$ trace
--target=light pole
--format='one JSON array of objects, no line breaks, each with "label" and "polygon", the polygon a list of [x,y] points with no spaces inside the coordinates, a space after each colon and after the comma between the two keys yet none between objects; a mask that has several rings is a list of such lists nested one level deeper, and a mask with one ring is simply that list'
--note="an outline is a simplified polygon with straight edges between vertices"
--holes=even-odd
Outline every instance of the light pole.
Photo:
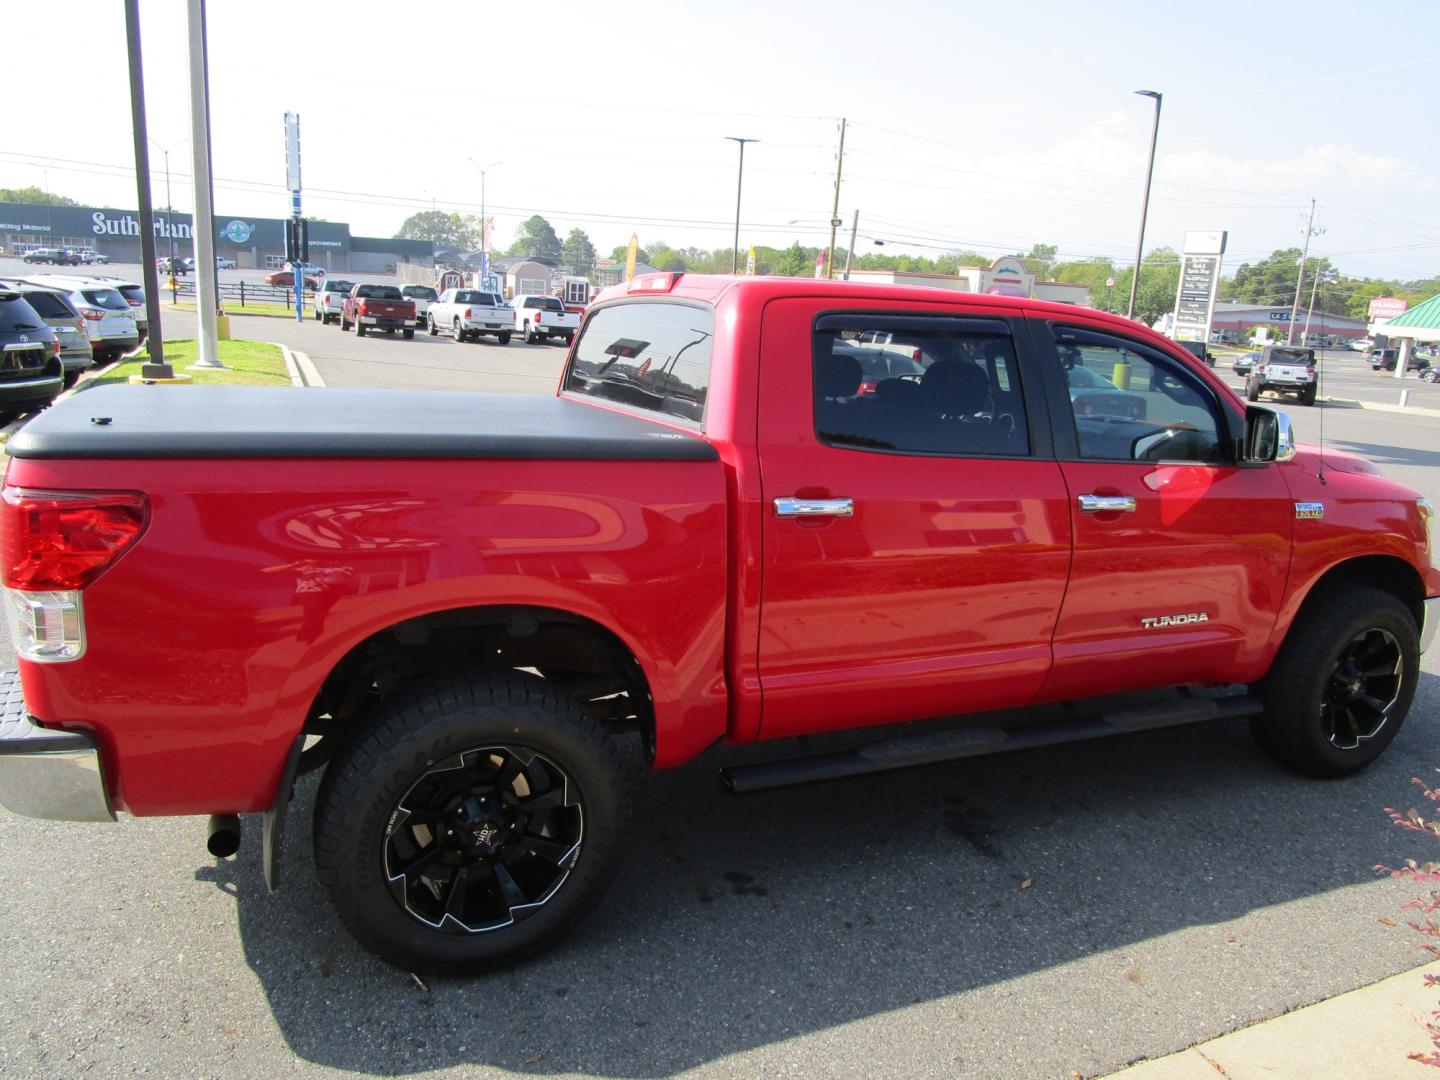
[{"label": "light pole", "polygon": [[165,160],[166,191],[167,205],[166,211],[167,219],[167,230],[169,234],[169,273],[172,291],[172,303],[176,302],[175,267],[175,238],[173,216],[173,202],[171,194],[170,173],[168,159],[171,152],[190,140],[182,139],[168,147],[164,147],[151,136],[148,140],[159,149]]},{"label": "light pole", "polygon": [[488,231],[486,223],[486,198],[485,194],[486,174],[488,170],[503,165],[503,162],[498,161],[482,166],[473,158],[468,158],[469,163],[476,167],[481,175],[481,269],[482,287],[484,287],[489,277],[488,256]]},{"label": "light pole", "polygon": [[1133,319],[1139,280],[1148,207],[1161,108],[1163,94],[1152,90],[1140,90],[1133,93],[1154,99],[1154,116],[1140,222],[1140,228],[1126,318]]},{"label": "light pole", "polygon": [[738,273],[738,249],[740,222],[741,198],[743,178],[744,147],[746,143],[759,142],[754,138],[727,136],[724,139],[737,142],[739,149],[739,163],[737,175],[737,199],[734,242],[732,253],[732,276]]}]

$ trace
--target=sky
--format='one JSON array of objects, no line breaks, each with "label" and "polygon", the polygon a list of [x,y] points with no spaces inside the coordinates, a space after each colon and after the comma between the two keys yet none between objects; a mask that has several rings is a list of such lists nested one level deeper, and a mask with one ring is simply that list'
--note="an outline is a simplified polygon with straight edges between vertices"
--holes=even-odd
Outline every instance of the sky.
[{"label": "sky", "polygon": [[[447,4],[207,0],[216,216],[286,216],[283,113],[301,114],[304,213],[348,223],[357,235],[392,236],[409,214],[431,208],[479,215],[483,196],[500,248],[513,241],[520,221],[538,212],[562,235],[583,228],[602,255],[627,242],[729,249],[736,224],[737,136],[760,140],[745,147],[740,246],[829,242],[840,118],[847,118],[839,204],[841,247],[858,212],[857,251],[930,255],[963,248],[997,256],[1053,242],[1064,261],[1105,255],[1123,266],[1134,259],[1154,104],[1135,89],[1163,93],[1145,249],[1182,246],[1185,231],[1229,230],[1225,272],[1302,241],[1311,198],[1317,200],[1312,250],[1354,277],[1415,279],[1440,275],[1440,141],[1433,137],[1440,92],[1440,2],[1398,0],[1373,10],[1350,3],[1215,2],[1182,7],[1102,0],[1003,4],[802,2]],[[0,187],[42,186],[86,204],[137,205],[121,0],[55,0],[48,4],[5,4],[6,38],[55,46],[7,50],[8,105],[0,148]],[[148,129],[156,144],[168,148],[176,209],[192,208],[185,0],[141,0]],[[151,164],[155,204],[164,204],[164,156],[155,150]]]}]

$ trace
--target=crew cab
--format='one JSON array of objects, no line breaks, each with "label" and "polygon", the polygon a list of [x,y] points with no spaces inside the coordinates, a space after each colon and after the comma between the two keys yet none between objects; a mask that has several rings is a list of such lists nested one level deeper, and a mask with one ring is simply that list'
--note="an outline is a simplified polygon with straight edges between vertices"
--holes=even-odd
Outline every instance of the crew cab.
[{"label": "crew cab", "polygon": [[399,330],[407,340],[414,338],[415,307],[412,301],[403,299],[397,286],[376,284],[356,284],[343,303],[341,313],[341,330],[348,331],[353,328],[358,337],[363,337],[369,329],[382,330],[389,334]]},{"label": "crew cab", "polygon": [[508,345],[513,331],[513,313],[499,293],[463,288],[445,289],[430,307],[427,318],[428,331],[432,336],[444,331],[452,334],[456,341],[478,341],[483,335],[494,335],[501,345]]},{"label": "crew cab", "polygon": [[536,294],[520,294],[512,298],[513,329],[521,333],[526,344],[537,342],[547,342],[552,338],[560,338],[567,346],[571,343],[580,321],[580,316],[567,310],[564,304],[558,297]]},{"label": "crew cab", "polygon": [[333,321],[339,321],[346,297],[356,284],[348,280],[327,278],[313,294],[313,308],[314,318],[326,325]]},{"label": "crew cab", "polygon": [[[1097,311],[1027,299],[840,281],[652,274],[603,291],[589,309],[553,396],[212,386],[175,392],[150,386],[102,386],[50,408],[12,436],[0,518],[0,575],[19,664],[0,723],[0,803],[34,817],[106,821],[115,815],[208,815],[211,852],[234,852],[242,814],[263,814],[262,872],[276,885],[295,776],[322,768],[312,830],[319,877],[339,917],[367,948],[410,971],[475,972],[513,961],[551,943],[593,906],[616,867],[632,799],[622,749],[663,770],[714,747],[809,737],[800,746],[727,765],[723,779],[737,793],[1176,724],[1246,718],[1266,752],[1310,776],[1344,776],[1374,761],[1401,729],[1440,610],[1431,505],[1357,456],[1296,448],[1284,414],[1244,403],[1204,364],[1154,331]],[[858,339],[873,331],[920,344],[923,375],[907,370],[862,395]],[[1139,416],[1077,408],[1076,365],[1144,404]]]}]

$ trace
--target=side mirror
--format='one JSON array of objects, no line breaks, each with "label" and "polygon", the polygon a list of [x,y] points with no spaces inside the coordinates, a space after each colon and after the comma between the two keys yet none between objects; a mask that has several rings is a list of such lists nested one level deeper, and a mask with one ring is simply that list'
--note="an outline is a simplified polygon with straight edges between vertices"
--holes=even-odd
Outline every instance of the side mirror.
[{"label": "side mirror", "polygon": [[1287,414],[1265,407],[1251,405],[1246,408],[1246,426],[1241,458],[1243,464],[1262,465],[1272,461],[1285,462],[1296,457],[1296,448],[1291,421]]}]

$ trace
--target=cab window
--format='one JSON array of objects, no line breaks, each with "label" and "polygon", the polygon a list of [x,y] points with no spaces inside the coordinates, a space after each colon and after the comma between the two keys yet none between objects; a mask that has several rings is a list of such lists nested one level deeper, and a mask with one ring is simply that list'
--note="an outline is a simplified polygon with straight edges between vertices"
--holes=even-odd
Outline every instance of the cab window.
[{"label": "cab window", "polygon": [[813,340],[813,408],[817,440],[832,446],[879,452],[972,456],[1024,456],[1030,453],[1030,441],[1010,327],[1003,320],[831,313],[817,320]]},{"label": "cab window", "polygon": [[1226,462],[1219,406],[1213,393],[1179,362],[1147,346],[1111,335],[1056,327],[1054,331],[1057,356],[1067,388],[1081,458],[1103,460],[1178,461],[1217,464]]}]

